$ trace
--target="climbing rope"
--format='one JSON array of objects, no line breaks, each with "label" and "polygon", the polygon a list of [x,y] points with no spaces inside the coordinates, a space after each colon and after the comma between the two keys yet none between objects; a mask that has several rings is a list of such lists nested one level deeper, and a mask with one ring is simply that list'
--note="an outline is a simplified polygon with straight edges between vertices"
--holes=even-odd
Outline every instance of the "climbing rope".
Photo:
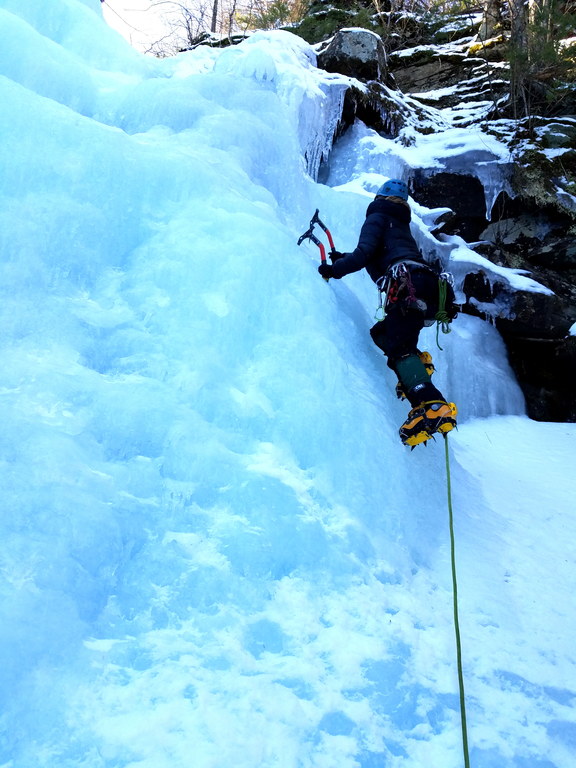
[{"label": "climbing rope", "polygon": [[444,434],[446,464],[449,523],[451,546],[451,556],[453,591],[453,604],[457,657],[462,733],[464,761],[465,768],[470,768],[470,762],[468,744],[467,726],[463,669],[458,606],[458,591],[456,569],[454,528],[449,455],[447,434]]},{"label": "climbing rope", "polygon": [[439,333],[440,327],[444,334],[450,333],[451,329],[450,325],[451,319],[445,309],[446,305],[447,290],[448,282],[441,277],[439,280],[439,309],[435,316],[436,324],[436,343],[441,352],[443,349],[439,343]]}]

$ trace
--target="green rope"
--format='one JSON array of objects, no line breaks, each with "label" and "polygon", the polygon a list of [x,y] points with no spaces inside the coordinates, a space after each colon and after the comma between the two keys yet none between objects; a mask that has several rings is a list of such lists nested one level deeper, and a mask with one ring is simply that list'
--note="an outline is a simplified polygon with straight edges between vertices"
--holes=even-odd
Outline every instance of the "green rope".
[{"label": "green rope", "polygon": [[436,343],[441,352],[443,349],[439,343],[439,333],[440,327],[445,335],[451,332],[450,322],[451,322],[450,318],[445,309],[447,292],[447,281],[443,279],[439,279],[439,296],[438,311],[435,316],[436,324]]},{"label": "green rope", "polygon": [[464,681],[462,659],[458,606],[458,594],[456,570],[454,526],[452,503],[451,483],[449,455],[447,434],[444,433],[446,462],[447,484],[451,552],[453,595],[454,622],[456,641],[458,676],[459,682],[460,704],[462,731],[464,762],[465,768],[470,768],[470,762],[468,746],[467,723],[466,715]]}]

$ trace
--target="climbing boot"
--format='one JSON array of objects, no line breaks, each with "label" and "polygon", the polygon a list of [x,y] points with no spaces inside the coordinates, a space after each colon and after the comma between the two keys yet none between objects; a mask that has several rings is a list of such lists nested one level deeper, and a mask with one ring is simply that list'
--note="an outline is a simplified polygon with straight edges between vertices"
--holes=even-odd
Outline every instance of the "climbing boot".
[{"label": "climbing boot", "polygon": [[[429,376],[431,377],[435,370],[435,367],[432,361],[432,357],[430,353],[426,351],[417,353],[421,361],[424,365]],[[396,385],[396,394],[398,399],[402,400],[406,398],[406,394],[400,381]]]},{"label": "climbing boot", "polygon": [[424,402],[410,411],[406,420],[399,430],[400,439],[404,444],[413,447],[430,439],[438,432],[445,434],[456,427],[457,408],[455,404],[440,400]]}]

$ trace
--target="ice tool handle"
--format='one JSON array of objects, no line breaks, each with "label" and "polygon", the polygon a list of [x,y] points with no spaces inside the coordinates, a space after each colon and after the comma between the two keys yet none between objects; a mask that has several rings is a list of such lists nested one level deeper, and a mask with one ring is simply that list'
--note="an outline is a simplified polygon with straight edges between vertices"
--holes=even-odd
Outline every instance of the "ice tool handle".
[{"label": "ice tool handle", "polygon": [[329,242],[332,254],[336,250],[332,236],[329,230],[319,217],[319,209],[316,210],[310,222],[310,226],[308,230],[300,236],[297,244],[300,245],[304,240],[308,239],[318,246],[320,253],[321,262],[326,263],[326,251],[324,245],[315,235],[313,230],[317,223],[326,234]]}]

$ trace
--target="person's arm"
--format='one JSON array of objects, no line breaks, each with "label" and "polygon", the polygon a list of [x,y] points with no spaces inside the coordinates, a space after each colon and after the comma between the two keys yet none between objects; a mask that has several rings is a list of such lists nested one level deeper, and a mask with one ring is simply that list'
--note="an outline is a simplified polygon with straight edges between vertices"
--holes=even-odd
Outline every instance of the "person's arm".
[{"label": "person's arm", "polygon": [[361,229],[357,246],[352,252],[343,254],[342,258],[337,259],[332,266],[332,274],[331,276],[338,279],[346,275],[360,270],[365,267],[370,260],[375,254],[380,246],[382,241],[382,233],[386,220],[381,214],[376,213],[372,213],[367,216]]}]

